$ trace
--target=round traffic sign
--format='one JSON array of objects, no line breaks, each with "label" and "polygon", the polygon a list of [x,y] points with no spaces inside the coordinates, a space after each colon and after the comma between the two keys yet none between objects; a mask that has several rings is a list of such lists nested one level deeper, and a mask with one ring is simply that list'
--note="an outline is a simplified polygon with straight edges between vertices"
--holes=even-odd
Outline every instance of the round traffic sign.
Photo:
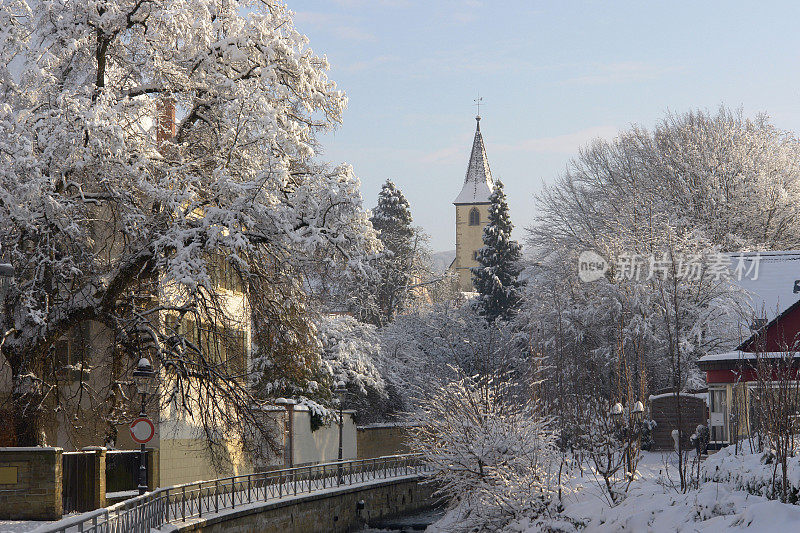
[{"label": "round traffic sign", "polygon": [[148,442],[154,437],[155,429],[153,422],[147,418],[141,417],[132,421],[129,427],[131,436],[133,440],[140,444],[143,444]]}]

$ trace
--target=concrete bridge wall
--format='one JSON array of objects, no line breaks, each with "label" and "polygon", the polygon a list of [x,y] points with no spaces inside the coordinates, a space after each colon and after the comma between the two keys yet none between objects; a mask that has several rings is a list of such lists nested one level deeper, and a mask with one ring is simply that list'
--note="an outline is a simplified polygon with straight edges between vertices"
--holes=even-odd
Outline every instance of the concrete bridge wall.
[{"label": "concrete bridge wall", "polygon": [[[342,533],[354,530],[372,520],[431,507],[436,503],[432,495],[434,488],[431,484],[421,483],[416,475],[403,478],[376,482],[364,487],[347,487],[294,498],[290,500],[252,505],[242,509],[184,525],[174,523],[169,527],[170,531],[211,533]],[[358,503],[364,500],[364,510],[358,510]]]}]

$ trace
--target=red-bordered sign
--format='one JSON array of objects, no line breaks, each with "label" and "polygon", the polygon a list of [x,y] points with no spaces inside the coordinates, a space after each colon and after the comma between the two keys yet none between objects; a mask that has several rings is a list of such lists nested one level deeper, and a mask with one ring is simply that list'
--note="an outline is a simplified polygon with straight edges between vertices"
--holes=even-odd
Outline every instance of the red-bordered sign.
[{"label": "red-bordered sign", "polygon": [[132,421],[129,427],[131,436],[134,441],[140,444],[144,444],[150,441],[154,437],[155,429],[153,422],[147,418],[141,417]]}]

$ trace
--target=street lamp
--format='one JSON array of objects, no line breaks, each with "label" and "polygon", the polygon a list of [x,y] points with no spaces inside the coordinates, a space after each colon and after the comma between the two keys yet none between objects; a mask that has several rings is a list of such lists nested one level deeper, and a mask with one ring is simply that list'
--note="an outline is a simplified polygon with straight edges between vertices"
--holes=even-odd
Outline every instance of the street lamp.
[{"label": "street lamp", "polygon": [[345,396],[347,392],[343,382],[338,382],[336,388],[332,391],[338,396],[339,410],[339,433],[338,454],[337,481],[338,485],[342,485],[342,471],[343,449],[343,407]]},{"label": "street lamp", "polygon": [[644,408],[642,401],[637,401],[634,405],[632,411],[632,415],[635,422],[638,422],[643,418]]},{"label": "street lamp", "polygon": [[612,406],[610,411],[611,417],[615,424],[619,424],[621,422],[622,418],[623,411],[623,407],[621,403],[617,402]]},{"label": "street lamp", "polygon": [[[137,387],[137,391],[141,396],[141,405],[140,418],[146,418],[146,398],[147,394],[152,393],[153,384],[153,380],[155,373],[151,364],[147,358],[141,357],[136,368],[132,374]],[[139,480],[138,490],[140,495],[144,494],[147,490],[146,444],[141,442],[140,457]]]}]

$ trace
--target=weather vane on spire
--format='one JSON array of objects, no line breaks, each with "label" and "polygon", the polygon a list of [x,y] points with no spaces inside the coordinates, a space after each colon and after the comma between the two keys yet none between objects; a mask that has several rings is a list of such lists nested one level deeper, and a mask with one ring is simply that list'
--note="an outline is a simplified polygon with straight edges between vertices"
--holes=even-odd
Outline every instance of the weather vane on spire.
[{"label": "weather vane on spire", "polygon": [[477,111],[476,119],[480,120],[480,109],[481,103],[483,99],[478,92],[478,96],[474,101],[476,105]]}]

